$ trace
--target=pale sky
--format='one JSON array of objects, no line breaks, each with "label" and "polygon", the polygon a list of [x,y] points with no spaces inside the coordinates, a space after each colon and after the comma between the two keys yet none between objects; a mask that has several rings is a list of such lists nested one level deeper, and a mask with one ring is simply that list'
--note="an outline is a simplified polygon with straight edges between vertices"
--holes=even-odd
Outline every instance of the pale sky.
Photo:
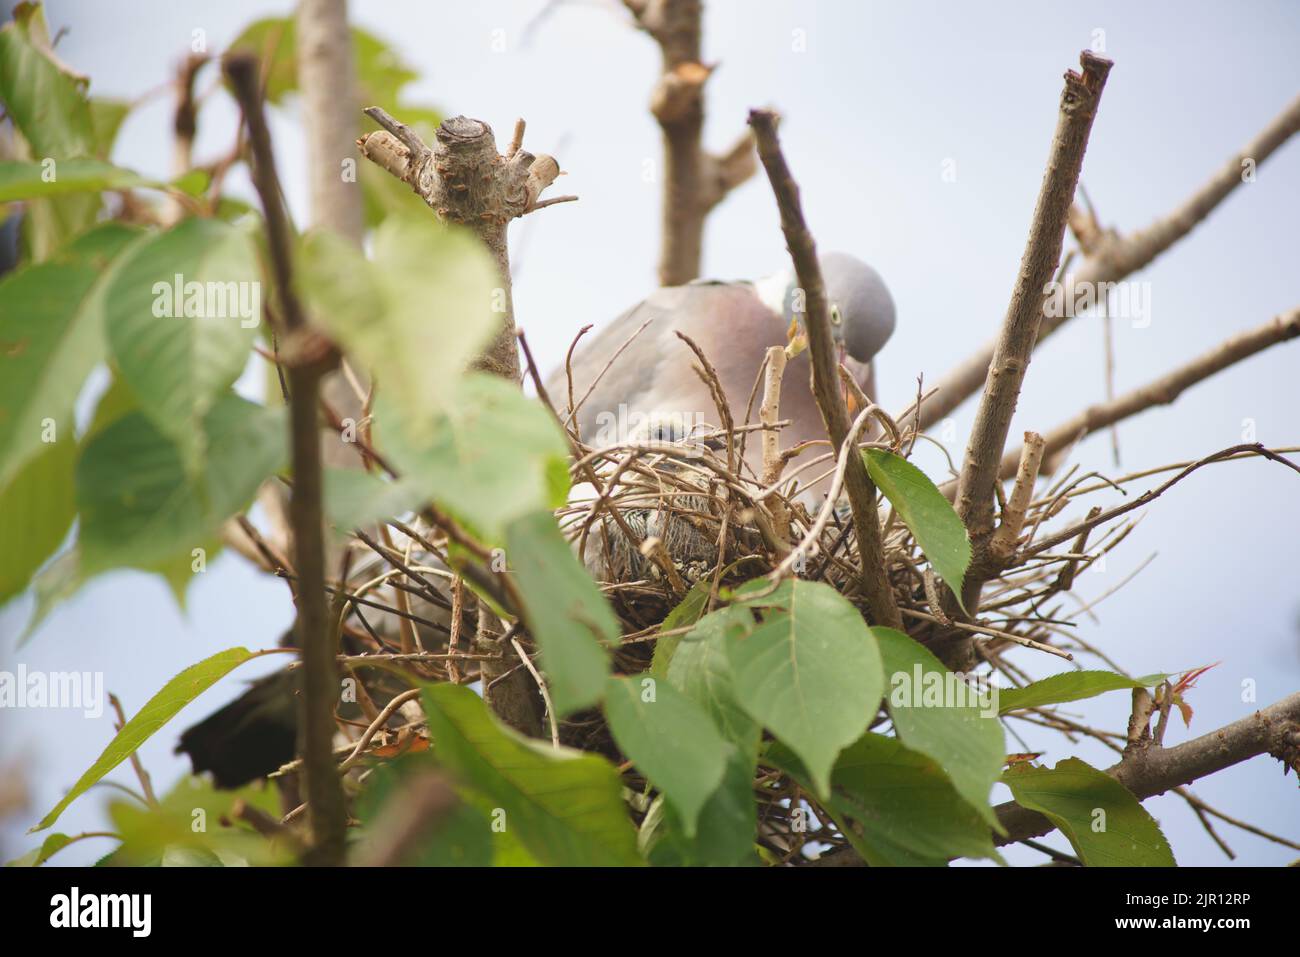
[{"label": "pale sky", "polygon": [[[910,401],[918,374],[932,382],[994,333],[1007,305],[1055,122],[1062,73],[1097,42],[1114,61],[1084,164],[1083,181],[1106,223],[1135,230],[1175,207],[1300,92],[1300,7],[1292,3],[1058,3],[879,3],[712,0],[706,3],[705,60],[722,64],[708,84],[707,142],[721,150],[741,131],[748,107],[770,104],[783,112],[782,139],[819,247],[853,252],[880,270],[898,303],[898,331],[879,359],[882,400],[895,409]],[[555,364],[579,327],[610,320],[652,289],[657,249],[659,133],[645,106],[659,60],[652,40],[632,29],[619,3],[575,0],[534,21],[544,2],[356,2],[352,20],[391,43],[421,75],[407,100],[487,120],[505,141],[517,115],[528,119],[528,149],[555,153],[568,174],[556,186],[582,198],[514,224],[516,313],[543,365]],[[1300,477],[1278,466],[1254,460],[1205,468],[1156,503],[1102,571],[1090,571],[1075,586],[1086,601],[1112,588],[1155,552],[1155,560],[1079,629],[1135,675],[1220,663],[1198,683],[1191,732],[1176,723],[1167,743],[1175,744],[1251,712],[1241,682],[1253,680],[1262,706],[1300,687]],[[1294,226],[1300,219],[1300,145],[1291,141],[1187,239],[1138,277],[1150,297],[1150,322],[1115,321],[1117,389],[1131,389],[1300,302]],[[133,712],[174,673],[225,646],[270,646],[291,619],[285,586],[227,555],[191,587],[188,613],[179,614],[159,582],[131,572],[102,577],[54,615],[25,648],[14,648],[30,605],[21,600],[0,611],[0,667],[97,670]],[[1248,426],[1269,446],[1300,445],[1300,345],[1292,342],[1253,358],[1119,428],[1123,467],[1115,468],[1105,435],[1087,440],[1075,460],[1113,474],[1194,458],[1240,442]],[[68,27],[59,55],[92,77],[92,93],[135,98],[167,82],[198,28],[217,52],[252,19],[291,12],[290,2],[149,0],[126,3],[50,0],[51,28]],[[20,758],[32,776],[31,819],[0,829],[0,852],[7,859],[35,845],[22,834],[90,764],[113,734],[108,721],[46,711],[4,714],[0,760]],[[1035,354],[1012,431],[1045,430],[1104,395],[1101,323],[1079,318]],[[705,272],[722,278],[763,276],[783,264],[784,249],[774,204],[761,175],[733,194],[711,217],[706,238]],[[1199,783],[1195,793],[1232,814],[1300,841],[1297,784],[1268,759],[1257,759]],[[168,173],[171,102],[164,94],[131,114],[113,159],[147,174]],[[170,753],[180,730],[239,693],[251,670],[236,673],[189,707],[140,751],[161,790],[188,766]],[[1184,865],[1225,861],[1181,799],[1147,801]],[[305,159],[295,103],[272,120],[282,179],[299,224],[307,223]],[[197,156],[204,161],[228,149],[237,116],[231,102],[217,91],[200,116]],[[1300,855],[1225,825],[1218,828],[1244,864],[1287,863]],[[1111,753],[1013,724],[1050,763],[1072,754],[1106,767]],[[98,788],[74,804],[57,826],[67,833],[100,827],[109,792]],[[1096,725],[1123,730],[1128,696],[1117,692],[1071,709]],[[944,444],[959,457],[974,412],[969,403],[955,417]],[[55,861],[90,862],[111,844],[85,841]],[[1041,675],[1058,670],[1058,660],[1024,654],[1017,663]],[[917,462],[941,479],[942,457],[927,451]],[[1012,851],[1012,860],[1037,863],[1039,854]],[[110,777],[130,783],[125,765]]]}]

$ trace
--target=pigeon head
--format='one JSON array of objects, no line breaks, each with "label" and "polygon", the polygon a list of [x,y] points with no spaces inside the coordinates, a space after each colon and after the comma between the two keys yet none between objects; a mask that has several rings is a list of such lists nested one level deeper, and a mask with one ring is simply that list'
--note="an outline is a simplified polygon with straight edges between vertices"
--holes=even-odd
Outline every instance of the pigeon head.
[{"label": "pigeon head", "polygon": [[838,345],[852,358],[863,363],[870,361],[883,347],[894,331],[896,318],[894,302],[883,280],[872,267],[848,254],[831,252],[819,257],[829,305],[832,331]]}]

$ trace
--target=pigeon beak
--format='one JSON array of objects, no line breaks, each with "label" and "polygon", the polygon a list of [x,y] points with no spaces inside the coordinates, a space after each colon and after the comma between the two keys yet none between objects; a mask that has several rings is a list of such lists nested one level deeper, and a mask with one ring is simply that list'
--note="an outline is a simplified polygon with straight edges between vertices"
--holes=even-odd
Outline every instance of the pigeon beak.
[{"label": "pigeon beak", "polygon": [[[840,389],[850,418],[855,418],[861,408],[853,391],[841,377]],[[837,364],[840,370],[844,369],[844,363],[846,356],[846,350],[843,343],[837,343],[836,348]]]}]

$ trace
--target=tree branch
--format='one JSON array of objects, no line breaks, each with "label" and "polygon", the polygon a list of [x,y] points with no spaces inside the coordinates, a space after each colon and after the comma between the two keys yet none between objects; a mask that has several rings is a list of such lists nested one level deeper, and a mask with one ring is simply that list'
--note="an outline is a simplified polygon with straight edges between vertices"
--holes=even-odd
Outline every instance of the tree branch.
[{"label": "tree branch", "polygon": [[[1160,378],[1111,401],[1092,406],[1048,432],[1044,438],[1046,446],[1043,473],[1049,474],[1056,468],[1052,458],[1080,439],[1155,406],[1174,402],[1183,391],[1217,373],[1274,345],[1300,336],[1300,306],[1276,317],[1263,325],[1232,337],[1196,359]],[[1002,458],[999,478],[1006,479],[1014,475],[1020,452],[1011,450]]]},{"label": "tree branch", "polygon": [[1112,62],[1086,51],[1080,54],[1082,73],[1067,70],[1052,147],[1012,296],[987,374],[984,392],[964,458],[958,486],[956,508],[970,535],[974,558],[961,594],[966,608],[973,615],[978,605],[988,542],[993,531],[994,491],[1001,457],[1023,380],[1042,320],[1042,293],[1060,260],[1068,214],[1074,196],[1091,128]]},{"label": "tree branch", "polygon": [[273,151],[260,100],[257,60],[249,56],[235,56],[225,61],[225,72],[240,103],[249,134],[254,184],[262,201],[271,264],[287,332],[296,357],[289,365],[291,438],[294,482],[289,505],[297,576],[297,630],[304,672],[300,732],[312,844],[307,860],[313,864],[332,865],[342,864],[345,848],[346,810],[342,788],[333,757],[334,711],[339,692],[339,678],[326,615],[320,430],[317,412],[320,379],[336,357],[332,349],[303,349],[304,341],[312,336],[293,285],[290,230],[274,165]]},{"label": "tree branch", "polygon": [[[1120,781],[1140,801],[1194,781],[1264,753],[1283,761],[1286,767],[1300,772],[1300,695],[1299,691],[1266,708],[1226,726],[1172,748],[1159,747],[1146,738],[1145,743],[1130,747],[1120,761],[1105,772]],[[995,809],[1007,836],[996,836],[996,843],[1001,845],[1046,834],[1056,828],[1045,816],[1008,801]]]},{"label": "tree branch", "polygon": [[[798,190],[781,151],[776,129],[777,115],[769,110],[750,110],[749,123],[755,135],[759,155],[775,194],[783,231],[806,302],[804,321],[812,367],[812,390],[837,456],[850,436],[851,425],[845,401],[840,389],[826,294],[814,242],[804,220]],[[860,455],[850,454],[845,469],[845,485],[851,507],[862,567],[860,583],[873,623],[902,629],[901,617],[886,572],[883,549],[876,504],[876,491]]]},{"label": "tree branch", "polygon": [[661,50],[663,70],[651,96],[650,109],[661,127],[664,150],[664,179],[659,280],[662,286],[682,285],[700,274],[703,232],[707,213],[734,189],[756,173],[753,136],[746,131],[722,156],[706,153],[702,146],[704,84],[717,66],[700,63],[702,6],[700,0],[623,0],[639,27],[655,39]]},{"label": "tree branch", "polygon": [[[1087,244],[1091,247],[1086,259],[1073,277],[1075,286],[1120,281],[1148,265],[1186,235],[1203,220],[1243,182],[1243,162],[1250,159],[1257,167],[1293,135],[1300,131],[1300,97],[1296,98],[1257,136],[1238,151],[1203,185],[1175,210],[1146,228],[1128,236],[1121,236],[1113,229],[1098,231]],[[982,386],[995,350],[995,343],[991,342],[939,380],[919,417],[919,426],[923,431],[949,415]],[[1038,341],[1042,341],[1066,323],[1071,316],[1067,315],[1045,317],[1040,327]]]},{"label": "tree branch", "polygon": [[514,320],[507,238],[508,222],[553,201],[538,201],[541,194],[561,172],[553,156],[531,154],[512,141],[510,156],[498,155],[494,133],[486,122],[461,116],[446,119],[439,128],[431,150],[414,131],[376,106],[364,110],[384,130],[367,134],[357,141],[363,155],[409,185],[431,207],[441,221],[465,225],[479,236],[494,258],[506,308],[496,337],[475,363],[476,367],[519,383],[521,375]]}]

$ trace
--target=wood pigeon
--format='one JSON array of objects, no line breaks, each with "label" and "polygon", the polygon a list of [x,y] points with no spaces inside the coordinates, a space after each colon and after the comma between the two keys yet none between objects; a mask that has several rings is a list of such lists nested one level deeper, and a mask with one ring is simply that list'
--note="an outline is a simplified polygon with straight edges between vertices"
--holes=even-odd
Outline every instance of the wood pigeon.
[{"label": "wood pigeon", "polygon": [[[693,371],[691,352],[675,334],[678,330],[694,340],[715,367],[735,420],[740,424],[768,347],[787,344],[792,322],[802,321],[803,295],[790,268],[774,276],[751,282],[696,281],[686,285],[660,289],[619,317],[573,355],[573,398],[580,406],[574,418],[583,441],[595,447],[648,439],[682,441],[701,423],[717,424],[718,416],[708,388]],[[872,361],[895,329],[895,306],[885,283],[873,268],[849,254],[830,252],[819,258],[830,305],[832,329],[843,363],[868,396],[873,396]],[[809,358],[805,350],[789,362],[783,377],[780,416],[791,422],[781,432],[781,446],[784,450],[806,440],[827,439],[825,427],[811,391]],[[563,367],[548,380],[547,389],[555,400],[569,395]],[[746,442],[746,460],[756,474],[761,474],[761,441]],[[582,397],[605,368],[609,367],[584,403]]]}]

